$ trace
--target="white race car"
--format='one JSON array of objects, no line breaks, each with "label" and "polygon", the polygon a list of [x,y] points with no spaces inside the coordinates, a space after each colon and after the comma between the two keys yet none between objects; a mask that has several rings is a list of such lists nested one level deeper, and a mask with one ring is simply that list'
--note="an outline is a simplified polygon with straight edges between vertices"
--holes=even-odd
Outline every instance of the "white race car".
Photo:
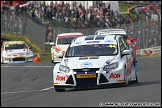
[{"label": "white race car", "polygon": [[31,47],[27,47],[29,46],[23,41],[5,41],[2,43],[1,50],[1,63],[13,63],[20,62],[33,61],[33,52],[29,49],[31,49]]},{"label": "white race car", "polygon": [[137,83],[138,81],[137,64],[133,62],[133,51],[132,49],[127,43],[123,36],[119,35],[89,35],[91,36],[87,36],[79,37],[72,42],[65,53],[61,62],[55,65],[53,71],[53,82],[55,91],[65,91],[66,88],[89,88],[98,87],[116,83],[120,83],[125,86],[130,82],[134,82]]},{"label": "white race car", "polygon": [[50,43],[51,47],[51,59],[52,63],[59,62],[61,62],[62,58],[64,54],[64,53],[73,39],[77,37],[83,36],[83,34],[81,33],[61,33],[63,34],[58,34],[56,38],[56,42],[55,43],[53,42]]}]

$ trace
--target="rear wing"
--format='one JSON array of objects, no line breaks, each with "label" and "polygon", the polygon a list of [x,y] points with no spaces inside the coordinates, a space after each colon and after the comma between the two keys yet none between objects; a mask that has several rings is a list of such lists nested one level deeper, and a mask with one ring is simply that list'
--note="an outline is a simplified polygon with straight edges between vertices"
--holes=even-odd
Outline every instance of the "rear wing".
[{"label": "rear wing", "polygon": [[101,30],[97,30],[95,33],[95,35],[108,35],[106,34],[112,35],[110,34],[115,35],[120,35],[125,37],[126,39],[128,37],[126,31],[123,29],[103,29]]}]

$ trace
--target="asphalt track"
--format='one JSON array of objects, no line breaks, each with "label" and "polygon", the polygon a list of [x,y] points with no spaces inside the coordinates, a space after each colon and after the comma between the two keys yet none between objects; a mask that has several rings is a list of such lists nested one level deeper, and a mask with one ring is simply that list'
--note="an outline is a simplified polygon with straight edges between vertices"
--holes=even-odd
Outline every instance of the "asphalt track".
[{"label": "asphalt track", "polygon": [[[6,64],[1,64],[1,107],[94,107],[116,105],[126,105],[127,102],[133,102],[129,104],[136,106],[152,105],[161,106],[161,57],[137,57],[138,64],[139,78],[139,84],[130,84],[126,87],[120,87],[114,86],[106,88],[96,89],[73,90],[73,89],[68,90],[65,92],[56,92],[53,88],[52,72],[54,64],[47,62],[29,63],[12,65]],[[108,102],[113,102],[117,104],[111,104]]]}]

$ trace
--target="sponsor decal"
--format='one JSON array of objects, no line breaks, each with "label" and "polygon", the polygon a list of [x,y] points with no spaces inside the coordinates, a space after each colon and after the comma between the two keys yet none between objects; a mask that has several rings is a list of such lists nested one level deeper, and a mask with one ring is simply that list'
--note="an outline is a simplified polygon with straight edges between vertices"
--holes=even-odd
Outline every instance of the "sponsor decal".
[{"label": "sponsor decal", "polygon": [[103,42],[108,43],[116,43],[114,41],[110,40],[106,40]]},{"label": "sponsor decal", "polygon": [[58,85],[58,82],[54,82],[54,85]]},{"label": "sponsor decal", "polygon": [[96,74],[78,74],[77,73],[76,78],[95,78],[96,76]]},{"label": "sponsor decal", "polygon": [[124,82],[124,78],[123,80],[117,80],[117,82]]},{"label": "sponsor decal", "polygon": [[85,62],[81,64],[80,67],[92,67],[94,65],[90,62]]},{"label": "sponsor decal", "polygon": [[80,57],[79,60],[86,59],[98,59],[100,57],[98,56],[83,56],[85,57]]},{"label": "sponsor decal", "polygon": [[100,41],[89,41],[86,43],[100,43]]},{"label": "sponsor decal", "polygon": [[127,55],[126,57],[127,65],[126,73],[129,74],[131,74],[132,66],[132,56],[130,59]]},{"label": "sponsor decal", "polygon": [[57,75],[56,77],[56,81],[65,81],[65,76],[63,76]]},{"label": "sponsor decal", "polygon": [[110,73],[112,74],[108,77],[111,79],[112,78],[120,78],[120,73]]},{"label": "sponsor decal", "polygon": [[74,45],[78,45],[83,43],[82,42],[75,42]]}]

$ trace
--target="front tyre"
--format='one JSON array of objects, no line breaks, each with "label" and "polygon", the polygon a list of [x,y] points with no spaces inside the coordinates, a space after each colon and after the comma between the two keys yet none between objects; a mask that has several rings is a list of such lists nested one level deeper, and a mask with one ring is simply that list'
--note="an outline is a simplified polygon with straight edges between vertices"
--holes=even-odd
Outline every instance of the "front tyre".
[{"label": "front tyre", "polygon": [[128,84],[128,79],[126,73],[126,66],[124,69],[124,83],[122,83],[123,87],[126,87]]},{"label": "front tyre", "polygon": [[55,87],[55,91],[58,92],[65,92],[65,89],[56,89]]},{"label": "front tyre", "polygon": [[52,54],[51,57],[51,62],[54,63],[54,59],[53,55],[55,54]]}]

